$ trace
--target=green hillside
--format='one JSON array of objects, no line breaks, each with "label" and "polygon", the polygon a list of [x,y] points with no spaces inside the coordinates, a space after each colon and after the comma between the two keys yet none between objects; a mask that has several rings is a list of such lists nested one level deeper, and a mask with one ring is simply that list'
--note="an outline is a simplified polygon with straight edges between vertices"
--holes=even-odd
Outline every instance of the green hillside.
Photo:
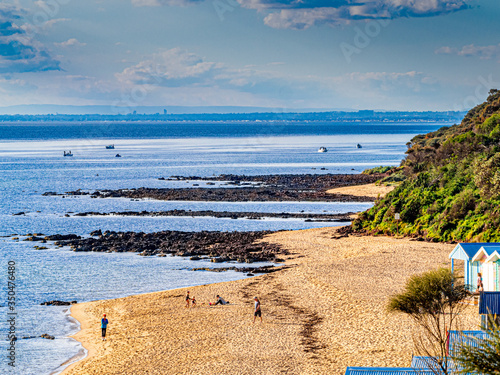
[{"label": "green hillside", "polygon": [[[352,229],[376,234],[395,234],[397,230],[404,235],[438,241],[500,241],[500,90],[491,90],[487,101],[468,112],[461,124],[443,128],[429,134],[416,136],[408,145],[407,156],[397,173],[407,176],[403,182],[391,193],[377,202],[373,208],[363,213],[353,224]],[[395,213],[400,213],[399,226],[395,220]]]}]

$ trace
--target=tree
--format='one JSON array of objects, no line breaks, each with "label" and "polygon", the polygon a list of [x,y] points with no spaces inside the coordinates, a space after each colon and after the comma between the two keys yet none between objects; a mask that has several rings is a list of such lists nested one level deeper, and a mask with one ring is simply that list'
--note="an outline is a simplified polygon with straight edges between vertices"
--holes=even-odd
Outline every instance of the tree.
[{"label": "tree", "polygon": [[409,315],[421,329],[414,336],[414,343],[417,354],[426,358],[426,366],[436,374],[445,375],[454,373],[455,369],[448,355],[448,331],[459,329],[459,314],[467,307],[462,302],[471,295],[467,286],[460,282],[449,269],[442,268],[411,277],[408,281],[403,292],[392,297],[389,302],[388,309],[393,312],[402,312]]},{"label": "tree", "polygon": [[489,338],[479,339],[473,339],[473,343],[465,343],[458,348],[458,353],[454,358],[455,361],[461,369],[462,373],[475,374],[500,375],[500,328],[496,323],[492,323],[492,328],[487,330]]}]

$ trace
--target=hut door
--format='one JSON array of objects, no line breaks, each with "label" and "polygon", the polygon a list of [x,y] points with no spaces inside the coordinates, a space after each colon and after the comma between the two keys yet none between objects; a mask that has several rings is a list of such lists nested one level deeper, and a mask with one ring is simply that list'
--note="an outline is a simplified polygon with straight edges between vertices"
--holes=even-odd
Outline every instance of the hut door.
[{"label": "hut door", "polygon": [[499,291],[499,265],[500,261],[497,261],[495,262],[494,263],[494,284],[495,291]]}]

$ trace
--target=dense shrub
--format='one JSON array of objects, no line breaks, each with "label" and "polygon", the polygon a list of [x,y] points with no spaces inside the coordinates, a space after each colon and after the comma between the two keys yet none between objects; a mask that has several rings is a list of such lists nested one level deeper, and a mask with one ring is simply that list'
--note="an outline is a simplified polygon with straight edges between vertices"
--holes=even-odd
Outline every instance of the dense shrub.
[{"label": "dense shrub", "polygon": [[[385,197],[379,200],[373,208],[361,214],[353,224],[353,229],[373,233],[395,233],[397,226],[401,234],[423,237],[433,240],[444,241],[500,241],[500,91],[492,90],[487,101],[469,111],[460,125],[442,128],[429,134],[416,136],[408,144],[407,156],[399,169],[392,174],[402,181],[399,186]],[[400,213],[401,220],[396,227],[394,213]]]}]

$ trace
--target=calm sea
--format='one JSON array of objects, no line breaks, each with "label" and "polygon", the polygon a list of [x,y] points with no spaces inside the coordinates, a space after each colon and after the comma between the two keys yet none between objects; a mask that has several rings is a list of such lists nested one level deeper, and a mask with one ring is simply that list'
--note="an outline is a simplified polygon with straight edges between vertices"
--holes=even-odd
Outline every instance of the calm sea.
[{"label": "calm sea", "polygon": [[[59,371],[63,363],[82,352],[81,345],[67,337],[79,328],[68,316],[68,309],[64,307],[47,307],[38,305],[47,300],[76,300],[81,302],[237,279],[247,276],[234,272],[192,272],[189,268],[202,266],[219,267],[224,265],[178,258],[141,257],[135,254],[75,253],[65,249],[34,250],[34,243],[21,241],[27,233],[74,233],[85,236],[95,229],[150,232],[162,230],[199,230],[237,231],[304,229],[329,225],[294,219],[255,220],[177,217],[66,217],[65,214],[89,211],[154,211],[178,209],[230,211],[339,213],[364,210],[370,207],[368,203],[278,202],[265,203],[237,202],[166,202],[144,200],[43,197],[42,192],[147,187],[190,187],[197,183],[208,188],[203,181],[178,182],[158,181],[159,177],[178,176],[209,176],[223,174],[358,173],[365,169],[381,165],[398,165],[404,157],[405,145],[414,135],[435,130],[446,124],[385,123],[377,124],[309,123],[285,125],[278,123],[237,124],[229,123],[200,124],[184,123],[108,123],[104,124],[0,124],[0,237],[0,263],[1,287],[0,312],[2,319],[0,326],[1,373],[44,375]],[[16,368],[9,367],[6,355],[8,346],[7,301],[8,262],[14,262],[16,269],[16,333],[19,338],[16,345]],[[36,338],[45,332],[56,337],[54,341]],[[329,153],[317,153],[318,147],[328,147]],[[63,151],[71,151],[74,157],[63,157]],[[104,149],[109,144],[115,144],[115,150]],[[25,211],[25,216],[12,216]]]}]

